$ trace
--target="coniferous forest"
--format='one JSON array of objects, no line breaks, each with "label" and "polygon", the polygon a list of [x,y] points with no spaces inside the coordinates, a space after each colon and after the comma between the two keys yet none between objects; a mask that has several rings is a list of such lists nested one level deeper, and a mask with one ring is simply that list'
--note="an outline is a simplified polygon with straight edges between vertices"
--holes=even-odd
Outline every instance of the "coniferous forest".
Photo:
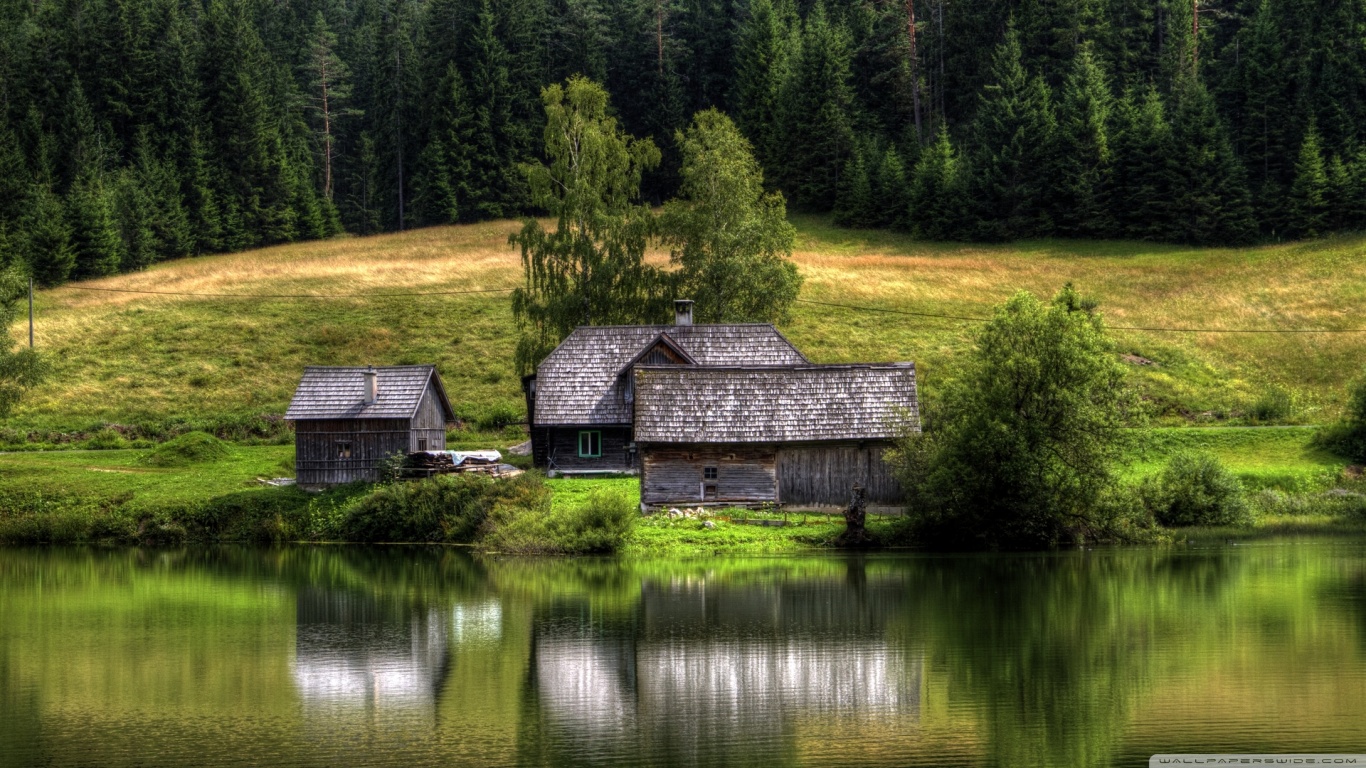
[{"label": "coniferous forest", "polygon": [[360,234],[536,213],[520,164],[540,158],[544,123],[540,89],[578,73],[606,86],[623,130],[656,141],[663,159],[643,180],[644,203],[663,203],[680,184],[678,131],[699,111],[714,106],[731,116],[750,140],[769,186],[782,191],[796,211],[832,212],[841,226],[898,228],[927,239],[1000,240],[1048,236],[1140,239],[1197,244],[1230,244],[1309,237],[1366,225],[1366,0],[289,0],[0,0],[0,261],[24,261],[43,284],[140,269],[158,260],[352,232]]}]

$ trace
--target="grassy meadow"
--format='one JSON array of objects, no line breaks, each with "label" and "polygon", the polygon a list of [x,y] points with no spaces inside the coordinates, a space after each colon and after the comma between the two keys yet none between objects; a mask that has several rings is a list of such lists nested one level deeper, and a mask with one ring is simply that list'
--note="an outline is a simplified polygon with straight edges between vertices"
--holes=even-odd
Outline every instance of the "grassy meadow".
[{"label": "grassy meadow", "polygon": [[[51,380],[30,394],[6,423],[8,443],[30,432],[91,432],[103,425],[203,421],[282,413],[305,364],[436,363],[460,414],[470,420],[491,413],[525,411],[512,357],[516,333],[506,293],[385,298],[384,293],[486,290],[515,287],[521,278],[519,255],[506,242],[517,223],[505,221],[306,243],[164,263],[142,272],[44,290],[37,296],[37,344],[56,364]],[[838,230],[822,218],[796,218],[800,237],[794,258],[806,280],[802,299],[922,313],[983,316],[1019,288],[1048,296],[1069,280],[1097,300],[1112,326],[1241,329],[1366,327],[1366,236],[1240,249],[1197,249],[1124,242],[1044,241],[1000,245],[924,244],[891,232]],[[1244,423],[1260,401],[1289,403],[1272,419],[1287,423],[1321,423],[1335,418],[1343,402],[1343,386],[1366,362],[1366,333],[1306,334],[1210,334],[1115,330],[1115,336],[1162,422],[1171,424]],[[856,311],[801,302],[782,331],[817,362],[916,360],[927,391],[954,375],[977,327],[973,322]],[[85,289],[285,295],[362,294],[353,298],[233,298],[100,292]]]}]

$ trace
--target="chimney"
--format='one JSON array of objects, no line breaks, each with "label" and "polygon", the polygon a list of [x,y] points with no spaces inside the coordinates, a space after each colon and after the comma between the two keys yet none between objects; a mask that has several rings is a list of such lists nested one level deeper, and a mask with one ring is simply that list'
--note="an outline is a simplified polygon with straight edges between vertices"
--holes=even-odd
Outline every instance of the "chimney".
[{"label": "chimney", "polygon": [[377,377],[377,373],[374,367],[370,366],[364,373],[364,405],[371,405],[376,402],[378,393]]},{"label": "chimney", "polygon": [[691,300],[679,299],[674,301],[675,315],[675,326],[689,326],[693,324],[693,306],[694,302]]}]

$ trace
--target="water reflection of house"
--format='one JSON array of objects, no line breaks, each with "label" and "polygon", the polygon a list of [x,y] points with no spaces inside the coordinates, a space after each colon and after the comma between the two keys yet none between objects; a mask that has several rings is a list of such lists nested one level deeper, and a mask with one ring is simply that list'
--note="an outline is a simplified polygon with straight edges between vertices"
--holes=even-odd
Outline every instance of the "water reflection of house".
[{"label": "water reflection of house", "polygon": [[294,683],[306,706],[433,712],[447,672],[449,634],[452,624],[448,611],[417,609],[397,601],[383,602],[369,596],[339,591],[304,589],[298,592],[296,614],[296,653],[293,669]]},{"label": "water reflection of house", "polygon": [[887,626],[900,602],[901,584],[851,584],[827,580],[735,587],[683,582],[645,585],[636,620],[618,627],[577,625],[566,616],[546,617],[537,630],[534,652],[535,689],[543,722],[565,751],[613,754],[628,761],[713,762],[724,751],[781,749],[800,722],[832,719],[913,724],[919,717],[922,664],[920,655],[887,638]]}]

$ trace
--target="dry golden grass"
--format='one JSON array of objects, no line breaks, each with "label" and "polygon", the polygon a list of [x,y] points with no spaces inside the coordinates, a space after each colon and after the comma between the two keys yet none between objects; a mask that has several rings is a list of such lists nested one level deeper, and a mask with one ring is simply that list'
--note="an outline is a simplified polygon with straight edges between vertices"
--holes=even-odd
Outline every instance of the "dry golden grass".
[{"label": "dry golden grass", "polygon": [[[304,364],[437,363],[454,398],[467,414],[496,405],[520,408],[520,387],[511,363],[515,334],[506,293],[384,298],[377,294],[510,288],[520,282],[520,258],[506,240],[518,223],[506,221],[296,244],[160,264],[146,271],[45,291],[38,298],[37,343],[57,362],[56,376],[29,397],[10,421],[16,426],[87,430],[92,424],[283,411]],[[1243,249],[1198,250],[1130,243],[1053,241],[997,246],[924,244],[890,233],[835,230],[823,219],[799,218],[800,242],[794,257],[806,279],[803,299],[929,313],[982,316],[1018,289],[1049,295],[1069,281],[1099,301],[1111,325],[1220,328],[1366,327],[1366,237]],[[1158,363],[1134,369],[1148,392],[1168,413],[1235,412],[1275,385],[1295,392],[1303,419],[1322,420],[1335,415],[1345,381],[1366,362],[1366,334],[1212,334],[1115,331],[1123,350]],[[930,386],[955,372],[955,362],[970,346],[974,323],[799,304],[785,332],[816,361],[917,360]],[[369,294],[362,299],[233,298],[94,292],[85,287],[209,294]]]}]

